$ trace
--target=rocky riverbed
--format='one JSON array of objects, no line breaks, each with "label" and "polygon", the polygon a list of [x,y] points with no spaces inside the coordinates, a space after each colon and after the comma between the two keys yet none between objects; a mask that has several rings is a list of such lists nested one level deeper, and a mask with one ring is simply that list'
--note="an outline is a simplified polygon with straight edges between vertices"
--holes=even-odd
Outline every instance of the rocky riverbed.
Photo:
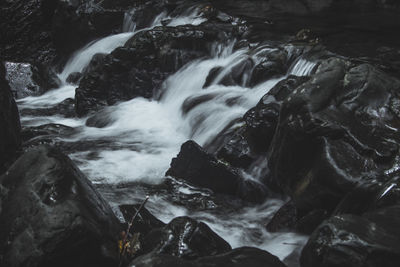
[{"label": "rocky riverbed", "polygon": [[[400,218],[399,148],[400,108],[400,22],[398,18],[400,6],[396,1],[380,0],[341,1],[260,0],[206,1],[160,0],[83,0],[77,1],[16,0],[0,2],[0,266],[22,267],[73,266],[168,266],[367,267],[397,266],[400,261],[400,244],[398,225]],[[121,257],[118,246],[123,232],[136,213],[129,235],[131,249]],[[149,199],[144,208],[138,208],[147,195]]]}]

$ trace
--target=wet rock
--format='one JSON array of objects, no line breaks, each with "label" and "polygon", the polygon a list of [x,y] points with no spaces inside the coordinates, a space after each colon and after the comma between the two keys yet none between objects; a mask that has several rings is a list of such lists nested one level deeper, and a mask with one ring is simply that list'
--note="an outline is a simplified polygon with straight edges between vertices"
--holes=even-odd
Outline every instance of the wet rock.
[{"label": "wet rock", "polygon": [[[154,229],[163,227],[166,225],[161,221],[159,220],[149,212],[146,208],[142,208],[139,212],[137,218],[133,221],[133,225],[131,229],[133,233],[140,233],[142,238]],[[125,223],[130,223],[132,219],[136,213],[140,205],[120,205],[119,208],[124,218]]]},{"label": "wet rock", "polygon": [[292,203],[294,202],[289,201],[279,209],[271,220],[266,227],[267,230],[271,232],[275,232],[294,228],[296,224],[297,215],[297,211],[296,206]]},{"label": "wet rock", "polygon": [[182,179],[198,186],[208,188],[217,193],[220,193],[237,196],[245,200],[256,202],[260,202],[264,200],[267,194],[266,188],[261,183],[241,177],[238,172],[238,171],[228,165],[228,164],[218,160],[213,155],[209,154],[193,141],[188,141],[182,145],[181,150],[177,157],[172,160],[170,169],[165,174],[180,179]]},{"label": "wet rock", "polygon": [[82,73],[78,72],[74,72],[72,73],[67,77],[66,82],[70,84],[79,84],[79,82],[82,77]]},{"label": "wet rock", "polygon": [[310,235],[323,221],[329,217],[328,211],[321,209],[313,210],[305,215],[301,215],[293,201],[289,201],[278,210],[268,224],[266,225],[266,229],[271,232],[275,232],[295,230],[301,233]]},{"label": "wet rock", "polygon": [[400,244],[398,223],[400,223],[400,207],[397,205],[373,211],[375,212],[366,213],[361,216],[347,214],[334,216],[319,226],[317,230],[313,233],[302,252],[301,259],[301,266],[315,267],[356,266],[369,266],[373,267],[384,266],[392,267],[397,266],[400,259]]},{"label": "wet rock", "polygon": [[209,74],[203,86],[204,89],[212,84],[218,84],[226,86],[232,86],[236,85],[245,86],[249,85],[248,81],[254,67],[254,61],[249,57],[236,63],[232,66],[228,66],[227,68],[217,67],[212,69]]},{"label": "wet rock", "polygon": [[102,106],[115,104],[120,101],[128,100],[138,96],[150,98],[159,96],[162,82],[171,74],[175,72],[184,65],[196,58],[209,56],[212,42],[225,40],[230,36],[234,35],[236,30],[231,26],[211,24],[206,24],[195,26],[188,25],[175,27],[157,27],[151,30],[140,32],[127,41],[124,47],[118,48],[109,55],[94,58],[84,73],[76,93],[76,111],[81,116],[94,111]]},{"label": "wet rock", "polygon": [[256,248],[242,247],[243,248],[238,248],[226,253],[221,254],[214,256],[205,257],[191,261],[168,255],[149,253],[134,260],[129,266],[146,267],[171,267],[211,267],[224,266],[237,267],[241,266],[264,267],[285,267],[286,265],[281,262],[277,257],[265,251]]},{"label": "wet rock", "polygon": [[174,256],[185,259],[196,259],[200,257],[217,255],[231,250],[230,245],[209,228],[206,224],[199,222],[188,217],[177,217],[164,227],[152,231],[144,237],[144,240],[142,245],[143,249],[141,253],[148,253],[152,251],[158,254],[165,254]]},{"label": "wet rock", "polygon": [[117,266],[118,260],[116,243],[120,227],[119,222],[108,204],[94,188],[90,181],[84,176],[69,158],[56,149],[44,146],[40,146],[25,153],[18,159],[5,175],[0,177],[1,185],[8,190],[7,195],[2,202],[2,211],[0,215],[0,242],[1,266],[7,266]]},{"label": "wet rock", "polygon": [[0,56],[10,61],[25,62],[55,63],[59,61],[65,62],[71,54],[73,52],[95,39],[109,35],[109,34],[121,31],[125,12],[135,5],[140,5],[134,1],[101,1],[87,0],[81,1],[43,0],[35,1],[37,0],[21,1],[3,1],[0,7],[4,16],[0,19],[1,30],[4,37],[0,43],[0,49],[5,52]]},{"label": "wet rock", "polygon": [[5,78],[5,68],[3,64],[0,64],[0,174],[4,172],[10,164],[14,161],[17,155],[17,152],[20,148],[21,142],[21,138],[20,134],[21,130],[18,109],[12,94],[11,90],[7,81]]},{"label": "wet rock", "polygon": [[288,66],[287,52],[283,49],[269,48],[271,47],[260,46],[249,52],[249,54],[242,59],[224,68],[220,67],[213,68],[209,73],[203,86],[205,88],[213,84],[218,84],[226,86],[233,86],[237,85],[242,86],[253,87],[258,84],[269,79],[284,75],[286,73]]},{"label": "wet rock", "polygon": [[218,149],[216,154],[218,158],[227,162],[235,167],[246,169],[256,160],[256,156],[252,151],[245,135],[246,133],[246,127],[242,126],[232,134],[229,138],[229,140],[225,141],[222,147]]},{"label": "wet rock", "polygon": [[5,62],[6,72],[6,78],[8,81],[13,94],[16,99],[25,97],[30,96],[37,96],[42,94],[46,91],[57,87],[59,83],[59,80],[55,74],[55,73],[50,70],[47,70],[43,67],[37,67],[31,64],[27,63],[23,63]]},{"label": "wet rock", "polygon": [[76,117],[75,108],[74,109],[75,104],[75,100],[71,98],[68,98],[52,107],[44,108],[27,108],[20,110],[21,116],[46,116],[61,115],[67,118],[69,118]]},{"label": "wet rock", "polygon": [[388,177],[381,174],[396,165],[398,149],[396,132],[399,126],[398,108],[393,103],[397,97],[400,86],[400,82],[369,65],[353,65],[349,62],[334,57],[322,63],[310,80],[299,86],[283,100],[276,132],[270,150],[269,164],[271,171],[271,176],[279,187],[292,197],[301,218],[313,210],[324,210],[331,213],[346,195],[358,184],[369,183],[385,183]]},{"label": "wet rock", "polygon": [[39,144],[37,139],[43,139],[41,138],[45,137],[48,139],[55,139],[72,135],[75,131],[74,128],[59,124],[45,124],[40,126],[32,127],[25,127],[23,128],[21,134],[22,140],[25,144],[23,145],[26,146],[27,142],[31,145],[35,144]]},{"label": "wet rock", "polygon": [[89,127],[102,128],[106,127],[113,123],[114,119],[115,120],[113,116],[112,115],[113,109],[111,108],[109,109],[105,109],[98,112],[92,116],[89,117],[86,121],[85,125]]},{"label": "wet rock", "polygon": [[283,75],[287,72],[288,66],[288,58],[287,51],[283,49],[277,48],[279,49],[268,48],[270,47],[264,48],[262,47],[255,51],[255,59],[257,63],[254,68],[251,74],[249,81],[249,86],[254,86],[270,79],[278,77]]},{"label": "wet rock", "polygon": [[234,166],[246,169],[252,165],[259,157],[267,152],[273,139],[279,119],[280,106],[282,102],[295,88],[308,80],[308,77],[300,77],[290,76],[286,79],[281,81],[268,92],[259,102],[255,107],[246,112],[243,118],[244,125],[236,130],[222,144],[218,150],[216,155],[220,158],[228,162]]}]

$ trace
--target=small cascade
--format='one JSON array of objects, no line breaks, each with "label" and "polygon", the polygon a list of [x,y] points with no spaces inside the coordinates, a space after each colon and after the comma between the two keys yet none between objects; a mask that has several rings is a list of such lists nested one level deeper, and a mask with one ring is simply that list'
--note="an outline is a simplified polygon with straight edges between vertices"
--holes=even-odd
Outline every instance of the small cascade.
[{"label": "small cascade", "polygon": [[313,73],[314,68],[317,64],[313,62],[306,60],[300,57],[295,62],[291,67],[288,72],[289,75],[302,76],[308,76]]},{"label": "small cascade", "polygon": [[76,72],[80,72],[88,65],[95,54],[109,54],[118,47],[123,46],[127,40],[131,38],[135,34],[132,32],[128,32],[109,36],[107,37],[91,43],[75,53],[71,59],[67,63],[63,71],[59,76],[60,80],[65,84],[68,77],[71,73]]},{"label": "small cascade", "polygon": [[132,10],[128,12],[125,12],[124,17],[122,29],[122,32],[134,32],[136,29],[136,24],[133,19],[135,14],[135,9]]}]

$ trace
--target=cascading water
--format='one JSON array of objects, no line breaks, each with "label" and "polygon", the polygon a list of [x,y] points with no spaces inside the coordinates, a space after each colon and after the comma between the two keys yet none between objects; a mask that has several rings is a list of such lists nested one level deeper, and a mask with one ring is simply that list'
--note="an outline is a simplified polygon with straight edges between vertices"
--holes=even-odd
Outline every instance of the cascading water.
[{"label": "cascading water", "polygon": [[[233,52],[232,44],[222,49],[218,45],[212,58],[193,61],[171,76],[164,82],[160,99],[156,100],[137,98],[104,109],[101,113],[102,119],[107,121],[107,126],[102,128],[89,127],[85,125],[86,118],[78,119],[68,119],[57,115],[40,117],[22,117],[23,124],[27,126],[57,123],[69,126],[74,128],[74,134],[63,139],[64,142],[91,144],[77,149],[69,155],[94,183],[101,184],[114,184],[138,182],[148,184],[160,184],[165,178],[164,173],[168,168],[171,160],[179,151],[180,145],[190,138],[203,145],[212,141],[222,131],[257,103],[262,96],[284,77],[269,80],[250,88],[242,86],[224,86],[219,84],[220,77],[216,77],[209,87],[203,88],[208,75],[212,69],[219,67],[227,71],[247,57],[250,50],[244,49]],[[156,216],[166,222],[176,216],[188,215],[206,222],[234,247],[249,245],[263,248],[283,259],[305,242],[305,237],[291,233],[270,234],[263,227],[276,210],[284,203],[280,200],[269,200],[264,204],[249,208],[221,213],[214,211],[193,211],[172,203],[167,195],[157,194],[149,202],[148,207]],[[62,86],[39,97],[28,97],[19,101],[20,109],[31,108],[41,108],[55,105],[67,98],[73,97],[76,85],[68,84],[66,80],[71,73],[83,71],[95,53],[110,53],[117,47],[122,45],[136,32],[127,32],[107,37],[90,44],[74,55],[59,76],[62,82]],[[144,194],[138,187],[112,191],[105,189],[104,193],[113,204],[132,203],[132,197],[141,198]],[[164,18],[168,19],[168,26],[191,23],[200,24],[204,18],[199,17],[193,9],[190,13],[170,19],[164,12],[155,19],[151,27],[159,25]],[[309,74],[316,64],[299,59],[288,73],[300,76]],[[207,195],[208,193],[183,184],[179,189],[182,194],[197,192]],[[136,29],[132,24],[125,23],[124,29]],[[125,17],[131,21],[131,13]]]},{"label": "cascading water", "polygon": [[289,70],[289,74],[291,75],[300,76],[307,76],[311,74],[317,64],[313,62],[307,60],[300,57],[300,58],[295,61],[295,62]]}]

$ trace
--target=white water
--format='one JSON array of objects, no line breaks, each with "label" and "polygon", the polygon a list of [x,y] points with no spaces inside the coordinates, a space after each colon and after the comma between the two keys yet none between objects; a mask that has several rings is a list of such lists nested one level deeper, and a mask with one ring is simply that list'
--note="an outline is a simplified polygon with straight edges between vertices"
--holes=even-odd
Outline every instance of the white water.
[{"label": "white water", "polygon": [[71,73],[76,72],[80,72],[87,66],[94,55],[99,53],[104,54],[109,54],[118,47],[123,46],[129,38],[131,38],[134,34],[134,32],[129,32],[127,33],[122,33],[106,37],[88,45],[76,53],[69,62],[67,62],[66,66],[63,71],[59,76],[60,80],[65,84],[68,77]]},{"label": "white water", "polygon": [[289,74],[297,76],[307,76],[311,74],[317,64],[313,62],[305,60],[306,59],[300,58],[293,64],[289,71]]},{"label": "white water", "polygon": [[[227,71],[247,57],[248,50],[232,51],[232,45],[222,49],[220,45],[215,47],[214,58],[195,61],[184,67],[165,81],[161,98],[157,100],[137,98],[104,109],[101,113],[102,118],[110,123],[104,128],[85,127],[86,118],[78,119],[67,119],[56,115],[47,117],[22,117],[23,125],[35,126],[48,123],[58,123],[76,128],[76,134],[63,140],[67,142],[93,142],[92,146],[83,151],[77,151],[69,155],[94,183],[116,184],[130,182],[143,182],[149,184],[157,184],[165,180],[164,173],[168,168],[171,160],[179,151],[181,144],[190,138],[202,145],[209,143],[234,120],[243,116],[245,112],[256,104],[262,96],[284,77],[267,81],[252,88],[218,85],[218,80],[223,77],[217,77],[209,87],[202,89],[208,74],[214,67],[222,67]],[[294,247],[285,243],[305,243],[304,237],[290,233],[270,234],[263,228],[275,211],[282,205],[282,201],[270,200],[261,205],[224,214],[217,214],[205,212],[194,212],[171,203],[159,196],[153,196],[149,204],[149,209],[158,217],[167,222],[176,216],[188,215],[206,222],[234,247],[248,245],[263,248],[283,259],[293,251]],[[109,53],[117,47],[122,45],[136,33],[130,32],[107,37],[91,44],[75,54],[60,75],[63,84],[59,89],[51,91],[40,97],[29,97],[19,101],[20,108],[40,108],[52,106],[70,97],[74,97],[75,85],[66,84],[66,79],[70,73],[82,71],[96,53]],[[295,75],[308,75],[316,64],[299,60],[288,73]],[[169,22],[170,26],[191,22],[195,24],[201,23],[202,18],[190,14],[186,16],[179,16]],[[167,14],[162,14],[154,20],[152,27],[160,24]],[[198,103],[182,113],[182,107],[190,106],[189,103]],[[127,24],[127,30],[136,28]],[[183,193],[189,189],[182,188]]]}]

